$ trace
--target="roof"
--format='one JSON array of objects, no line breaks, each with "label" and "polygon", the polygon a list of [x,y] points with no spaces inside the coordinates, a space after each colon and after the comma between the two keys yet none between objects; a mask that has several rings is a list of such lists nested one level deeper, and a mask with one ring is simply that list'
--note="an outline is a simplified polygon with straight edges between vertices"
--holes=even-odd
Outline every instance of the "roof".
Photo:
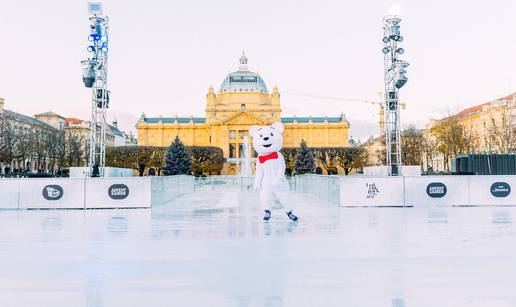
[{"label": "roof", "polygon": [[[345,121],[345,117],[338,116],[340,117],[282,117],[281,120],[282,123],[310,123],[308,122],[317,123],[322,123],[326,122],[331,123],[339,123]],[[203,117],[146,117],[142,119],[146,123],[190,123],[192,119],[194,123],[205,123],[207,120]]]},{"label": "roof", "polygon": [[485,103],[471,107],[467,108],[456,114],[457,117],[465,117],[473,115],[478,113],[481,112],[484,106],[488,106],[492,103],[489,102],[487,103]]},{"label": "roof", "polygon": [[83,122],[84,121],[76,118],[66,118],[65,121],[66,123],[75,124],[79,124]]},{"label": "roof", "polygon": [[219,91],[220,93],[229,92],[257,92],[268,93],[266,85],[263,79],[259,75],[259,74],[248,70],[247,63],[247,58],[244,53],[240,58],[240,65],[238,70],[234,72],[229,73],[224,80],[221,85]]},{"label": "roof", "polygon": [[10,117],[17,121],[36,126],[42,127],[47,129],[51,129],[55,130],[56,129],[52,126],[44,122],[33,117],[28,116],[23,114],[8,110],[4,109],[4,114],[5,114]]},{"label": "roof", "polygon": [[340,116],[338,117],[282,117],[281,120],[282,123],[295,123],[293,122],[302,123],[309,123],[307,122],[321,123],[325,122],[332,123],[338,123],[344,121],[345,119],[346,118]]},{"label": "roof", "polygon": [[54,112],[50,111],[42,113],[39,114],[35,114],[34,116],[36,117],[39,116],[50,116],[48,117],[53,116],[58,117],[64,119],[65,119],[64,117]]},{"label": "roof", "polygon": [[189,122],[198,123],[205,123],[206,119],[203,117],[145,117],[144,116],[143,121],[147,123],[176,123],[191,123]]},{"label": "roof", "polygon": [[488,102],[476,105],[465,109],[456,114],[455,116],[460,117],[466,117],[482,112],[482,111],[485,106],[489,106],[493,104],[494,103],[501,101],[513,100],[516,93],[507,96],[492,100]]},{"label": "roof", "polygon": [[116,135],[122,137],[124,136],[123,132],[117,127],[108,124],[109,129],[110,128],[114,135]]}]

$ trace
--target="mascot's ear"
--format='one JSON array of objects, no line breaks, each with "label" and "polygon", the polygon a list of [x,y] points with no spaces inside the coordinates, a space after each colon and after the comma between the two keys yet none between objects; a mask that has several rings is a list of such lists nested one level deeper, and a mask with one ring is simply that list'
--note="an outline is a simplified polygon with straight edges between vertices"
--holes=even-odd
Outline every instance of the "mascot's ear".
[{"label": "mascot's ear", "polygon": [[260,127],[258,126],[251,126],[250,128],[250,132],[251,136],[253,136],[254,137]]},{"label": "mascot's ear", "polygon": [[283,132],[284,128],[283,124],[281,122],[277,122],[273,124],[272,125],[273,128],[281,133]]}]

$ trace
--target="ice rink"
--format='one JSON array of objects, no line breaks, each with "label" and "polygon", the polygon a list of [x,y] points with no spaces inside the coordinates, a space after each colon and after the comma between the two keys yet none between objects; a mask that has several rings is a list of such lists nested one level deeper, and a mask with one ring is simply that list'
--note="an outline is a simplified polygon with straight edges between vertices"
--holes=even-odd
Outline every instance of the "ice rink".
[{"label": "ice rink", "polygon": [[227,189],[206,190],[184,195],[166,204],[147,209],[111,210],[66,210],[0,211],[0,306],[100,307],[105,306],[233,306],[238,307],[265,306],[384,306],[399,307],[516,306],[516,234],[512,219],[516,214],[516,208],[467,207],[453,208],[426,207],[414,208],[343,208],[318,202],[307,195],[295,194],[295,210],[301,220],[299,224],[291,223],[281,209],[274,211],[271,222],[264,224],[256,193]]}]

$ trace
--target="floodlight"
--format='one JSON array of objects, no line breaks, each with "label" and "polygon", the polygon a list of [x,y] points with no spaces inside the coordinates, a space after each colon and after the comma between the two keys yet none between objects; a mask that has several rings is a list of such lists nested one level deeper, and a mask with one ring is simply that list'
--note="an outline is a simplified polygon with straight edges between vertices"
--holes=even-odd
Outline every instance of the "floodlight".
[{"label": "floodlight", "polygon": [[382,50],[383,53],[386,54],[391,50],[387,47],[384,47]]},{"label": "floodlight", "polygon": [[402,48],[398,48],[396,51],[397,53],[401,55],[402,54],[404,53],[404,49]]},{"label": "floodlight", "polygon": [[102,7],[102,3],[98,2],[88,2],[87,4],[88,8],[88,12],[93,15],[101,15],[103,11]]},{"label": "floodlight", "polygon": [[95,47],[93,46],[88,46],[87,48],[88,52],[94,52],[95,51]]},{"label": "floodlight", "polygon": [[400,28],[399,24],[401,21],[401,19],[396,17],[390,17],[385,19],[385,28],[384,26],[385,32],[385,37],[398,41],[399,37],[401,36],[400,33]]},{"label": "floodlight", "polygon": [[394,63],[394,73],[395,85],[398,89],[404,86],[408,80],[408,79],[405,74],[406,74],[406,69],[409,65],[409,63],[403,62],[396,62],[398,63]]},{"label": "floodlight", "polygon": [[96,71],[97,62],[93,60],[89,59],[88,60],[80,61],[83,66],[83,80],[85,87],[90,88],[92,88],[94,83],[96,79],[96,74],[95,69]]}]

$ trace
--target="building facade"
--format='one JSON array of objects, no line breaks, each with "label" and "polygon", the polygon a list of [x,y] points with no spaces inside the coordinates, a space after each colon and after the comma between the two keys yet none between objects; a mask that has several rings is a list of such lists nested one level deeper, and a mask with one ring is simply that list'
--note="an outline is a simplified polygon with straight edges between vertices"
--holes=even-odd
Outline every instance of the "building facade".
[{"label": "building facade", "polygon": [[248,69],[246,56],[242,55],[238,70],[228,74],[222,83],[217,94],[211,86],[206,96],[205,117],[147,117],[143,113],[136,125],[138,132],[138,144],[144,146],[168,146],[177,135],[186,146],[212,146],[222,148],[225,160],[223,174],[233,174],[237,172],[237,165],[242,157],[244,149],[244,137],[248,135],[249,128],[254,125],[267,125],[280,121],[285,125],[284,138],[284,147],[298,147],[303,138],[310,147],[343,147],[348,146],[348,131],[351,125],[342,114],[335,117],[281,117],[280,93],[277,87],[273,87],[272,94],[268,90],[266,84],[260,75]]},{"label": "building facade", "polygon": [[[475,153],[514,153],[516,146],[516,93],[480,104],[465,109],[447,118],[460,123],[463,128],[468,147],[468,152],[463,152],[463,154],[470,152]],[[423,161],[423,169],[430,169],[434,172],[448,171],[451,170],[451,161],[454,157],[450,156],[446,157],[436,149],[433,155],[424,154]],[[427,126],[424,132],[425,139],[429,140],[430,145],[438,146],[433,130],[443,119],[438,120],[431,120]]]},{"label": "building facade", "polygon": [[[79,157],[81,165],[85,165],[89,147],[90,123],[76,118],[66,118],[56,113],[50,111],[34,115],[34,117],[29,116],[5,109],[5,100],[0,97],[0,174],[18,175],[35,174],[58,174],[64,163],[60,160],[64,156],[68,157],[67,152],[70,144],[67,140],[73,135],[79,143],[83,157]],[[106,138],[106,146],[117,146],[136,145],[136,140],[132,133],[128,134],[118,128],[117,122],[115,120],[112,125],[107,125]]]},{"label": "building facade", "polygon": [[0,174],[10,174],[33,173],[51,172],[55,170],[55,166],[51,159],[51,154],[42,149],[47,145],[43,140],[49,140],[60,131],[53,126],[37,118],[18,113],[4,108],[5,104],[5,100],[0,97]]}]

